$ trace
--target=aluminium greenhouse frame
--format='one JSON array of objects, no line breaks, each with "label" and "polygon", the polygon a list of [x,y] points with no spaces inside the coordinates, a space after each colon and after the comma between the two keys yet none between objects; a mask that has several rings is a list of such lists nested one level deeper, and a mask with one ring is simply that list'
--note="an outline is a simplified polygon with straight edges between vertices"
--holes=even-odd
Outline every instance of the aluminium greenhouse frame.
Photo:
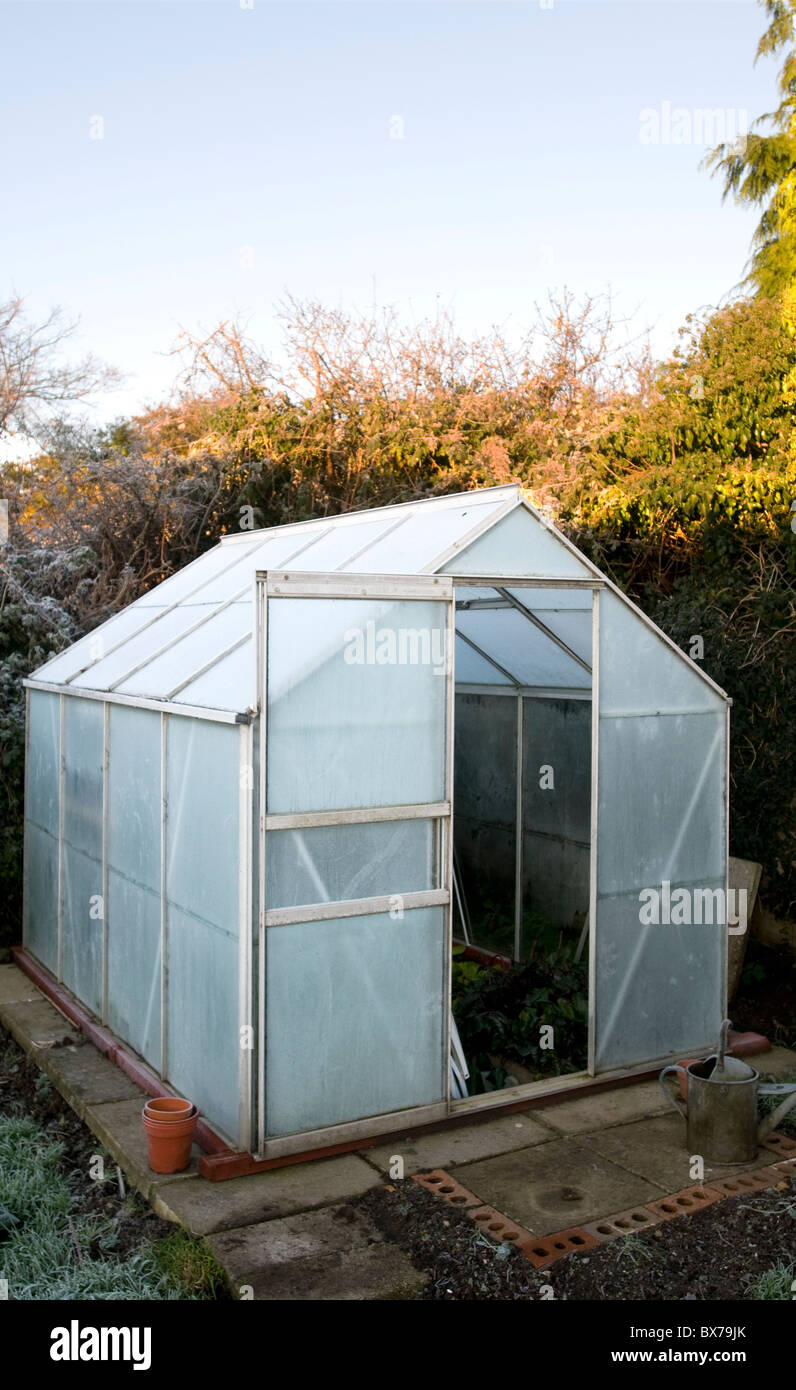
[{"label": "aluminium greenhouse frame", "polygon": [[[65,680],[49,680],[45,672],[26,681],[26,755],[30,765],[31,700],[40,694],[57,697],[58,815],[57,956],[43,964],[63,979],[65,782],[70,753],[66,718],[68,700],[103,702],[101,790],[101,895],[107,903],[109,822],[112,810],[109,783],[110,730],[115,707],[149,711],[159,716],[160,932],[160,1075],[180,1090],[181,1080],[170,1075],[169,1001],[171,984],[168,951],[170,927],[166,876],[170,828],[169,755],[177,718],[209,725],[238,726],[236,812],[237,1029],[235,1118],[224,1123],[205,1106],[211,1124],[227,1141],[268,1161],[539,1096],[651,1070],[681,1051],[682,1037],[673,1038],[673,1048],[625,1065],[607,1065],[598,1055],[597,975],[602,943],[599,904],[600,765],[602,602],[616,604],[670,653],[670,661],[687,667],[717,696],[716,707],[680,701],[655,712],[648,701],[635,708],[613,708],[604,716],[687,724],[689,714],[716,713],[723,701],[724,748],[720,810],[712,779],[702,810],[723,818],[723,892],[727,901],[729,699],[700,668],[512,488],[497,489],[492,510],[484,506],[485,493],[465,494],[458,503],[464,516],[483,505],[477,524],[465,527],[455,542],[410,573],[302,569],[298,567],[344,526],[353,531],[346,564],[367,562],[369,546],[400,534],[407,521],[441,506],[439,499],[376,512],[284,528],[287,551],[278,564],[250,570],[248,582],[219,603],[212,599],[198,620],[155,649],[155,657],[233,608],[247,592],[252,598],[250,632],[225,641],[220,652],[185,668],[163,698],[119,690],[145,662],[125,668],[102,689],[71,685],[99,659],[82,660]],[[456,694],[485,693],[517,699],[517,776],[515,819],[515,951],[518,955],[522,853],[522,724],[526,697],[591,700],[590,802],[588,943],[589,949],[588,1059],[586,1071],[482,1095],[454,1099],[450,1089],[450,951],[453,933],[452,849],[456,791],[453,782],[453,737]],[[439,801],[288,813],[266,810],[268,713],[267,654],[269,601],[300,595],[322,599],[378,598],[397,603],[433,600],[445,606],[448,631],[456,632],[457,601],[470,587],[497,591],[580,590],[591,594],[591,660],[587,663],[550,629],[545,634],[590,673],[590,687],[524,686],[487,651],[482,656],[507,678],[501,685],[456,684],[454,665],[446,676],[445,793]],[[279,1134],[266,1131],[267,1080],[266,957],[269,934],[302,923],[334,922],[388,911],[390,895],[283,907],[266,901],[268,835],[281,830],[413,820],[435,821],[437,879],[432,886],[401,895],[405,908],[444,912],[443,1088],[434,1102],[369,1113],[363,1117]],[[528,515],[578,562],[580,577],[480,566],[465,551],[508,520]],[[253,656],[231,709],[177,701],[212,667],[251,640]],[[253,538],[234,535],[224,545],[215,574],[224,578],[237,568],[242,579]],[[125,645],[186,603],[185,596],[171,603],[167,603],[103,653],[103,659]],[[102,916],[101,1001],[95,1015],[108,1027],[108,920]],[[723,998],[726,994],[726,932],[716,984]],[[24,922],[29,923],[29,856],[26,852]],[[355,544],[377,527],[385,523],[376,540]],[[532,612],[524,613],[532,626],[546,630]],[[458,499],[440,499],[452,516]],[[204,583],[187,588],[188,603]],[[197,577],[207,556],[194,562]],[[33,955],[43,958],[34,939]]]}]

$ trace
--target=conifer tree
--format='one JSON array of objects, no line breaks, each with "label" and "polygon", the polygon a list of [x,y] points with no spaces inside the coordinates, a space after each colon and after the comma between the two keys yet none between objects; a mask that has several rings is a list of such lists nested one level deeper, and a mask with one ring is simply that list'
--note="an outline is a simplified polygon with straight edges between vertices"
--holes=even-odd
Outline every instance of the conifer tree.
[{"label": "conifer tree", "polygon": [[768,14],[769,24],[758,45],[755,61],[787,49],[778,84],[781,102],[776,110],[759,118],[746,136],[737,141],[719,145],[706,156],[706,165],[724,177],[724,198],[733,195],[738,202],[762,207],[761,218],[754,235],[744,285],[762,297],[775,297],[796,283],[796,50],[796,0],[761,0]]}]

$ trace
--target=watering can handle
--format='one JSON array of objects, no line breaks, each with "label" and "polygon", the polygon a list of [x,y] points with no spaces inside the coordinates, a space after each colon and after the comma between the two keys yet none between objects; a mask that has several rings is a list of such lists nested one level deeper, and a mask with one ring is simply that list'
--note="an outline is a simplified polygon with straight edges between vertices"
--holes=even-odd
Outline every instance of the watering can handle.
[{"label": "watering can handle", "polygon": [[679,1065],[669,1065],[662,1070],[658,1079],[664,1094],[677,1111],[684,1119],[688,1117],[685,1107],[672,1094],[665,1084],[664,1079],[668,1073],[676,1072],[687,1075],[684,1068]]}]

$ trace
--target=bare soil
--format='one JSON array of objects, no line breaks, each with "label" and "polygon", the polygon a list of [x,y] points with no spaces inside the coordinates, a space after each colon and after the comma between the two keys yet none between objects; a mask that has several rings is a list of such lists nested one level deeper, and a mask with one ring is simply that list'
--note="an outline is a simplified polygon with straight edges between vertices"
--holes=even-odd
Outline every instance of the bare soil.
[{"label": "bare soil", "polygon": [[749,1300],[748,1279],[796,1257],[796,1180],[783,1180],[779,1187],[762,1193],[723,1200],[692,1215],[678,1217],[645,1232],[611,1242],[585,1253],[572,1253],[543,1270],[536,1270],[522,1253],[507,1244],[494,1245],[466,1215],[409,1179],[376,1187],[352,1204],[364,1208],[386,1236],[400,1246],[430,1278],[425,1291],[416,1296],[422,1300],[533,1300],[553,1296],[556,1300],[741,1301]]}]

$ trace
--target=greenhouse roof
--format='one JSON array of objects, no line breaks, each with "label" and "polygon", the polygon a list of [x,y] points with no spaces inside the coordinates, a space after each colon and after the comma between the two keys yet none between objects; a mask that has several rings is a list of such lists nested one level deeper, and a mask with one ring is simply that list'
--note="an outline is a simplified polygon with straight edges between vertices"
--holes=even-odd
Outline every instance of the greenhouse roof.
[{"label": "greenhouse roof", "polygon": [[[217,545],[32,673],[32,684],[138,702],[147,701],[242,715],[251,707],[254,677],[253,581],[257,572],[269,570],[380,575],[466,574],[545,578],[582,583],[601,579],[599,572],[523,498],[519,484],[497,487],[225,536]],[[465,681],[524,684],[523,672],[500,672],[495,651],[484,652],[480,642],[502,633],[501,649],[516,630],[521,630],[531,660],[536,649],[547,677],[543,683],[587,691],[592,683],[587,658],[591,622],[589,593],[560,590],[537,590],[532,602],[527,593],[501,591],[500,606],[506,609],[487,630],[478,607],[497,597],[495,591],[471,591],[457,616],[457,670]],[[500,524],[500,543],[488,533]]]}]

